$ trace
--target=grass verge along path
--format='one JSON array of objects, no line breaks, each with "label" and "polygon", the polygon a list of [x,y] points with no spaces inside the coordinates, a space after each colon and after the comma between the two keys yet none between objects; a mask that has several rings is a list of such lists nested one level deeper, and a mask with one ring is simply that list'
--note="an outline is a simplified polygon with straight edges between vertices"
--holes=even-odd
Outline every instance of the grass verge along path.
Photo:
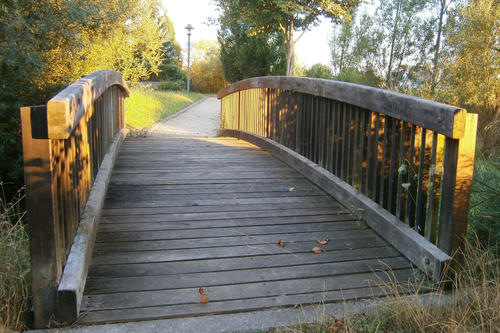
[{"label": "grass verge along path", "polygon": [[151,89],[139,88],[130,88],[130,97],[125,100],[125,113],[126,125],[135,129],[140,130],[147,127],[164,118],[172,114],[186,106],[202,98],[205,95],[198,93],[193,93],[166,91],[159,91]]}]

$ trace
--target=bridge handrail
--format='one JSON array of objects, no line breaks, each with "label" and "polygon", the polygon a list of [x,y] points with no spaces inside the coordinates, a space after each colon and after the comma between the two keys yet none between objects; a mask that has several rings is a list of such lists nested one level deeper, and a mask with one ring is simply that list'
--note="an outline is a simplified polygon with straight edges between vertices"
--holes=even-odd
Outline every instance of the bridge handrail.
[{"label": "bridge handrail", "polygon": [[[36,328],[47,327],[51,318],[59,319],[59,312],[78,312],[81,295],[86,276],[99,213],[117,150],[126,133],[124,118],[124,98],[129,95],[128,87],[119,72],[102,70],[81,78],[61,91],[45,105],[21,108],[21,114],[28,228],[30,236],[34,316]],[[74,274],[70,284],[72,289],[69,302],[72,306],[57,303],[66,303],[57,288],[65,281],[64,274]]]},{"label": "bridge handrail", "polygon": [[[244,138],[274,151],[286,162],[302,160],[299,168],[312,180],[349,208],[356,210],[370,226],[430,276],[440,279],[444,264],[462,244],[467,227],[468,207],[473,168],[477,115],[468,113],[463,109],[395,92],[349,83],[318,79],[290,77],[256,77],[235,83],[217,93],[222,105],[221,123],[222,135]],[[275,143],[287,148],[280,149]],[[316,167],[306,160],[316,163]]]},{"label": "bridge handrail", "polygon": [[363,108],[379,112],[431,130],[452,138],[460,138],[464,136],[466,110],[456,107],[392,91],[351,83],[331,80],[301,77],[269,76],[250,78],[234,83],[218,92],[217,97],[220,99],[235,92],[255,88],[268,88],[288,90],[326,98],[357,106]]}]

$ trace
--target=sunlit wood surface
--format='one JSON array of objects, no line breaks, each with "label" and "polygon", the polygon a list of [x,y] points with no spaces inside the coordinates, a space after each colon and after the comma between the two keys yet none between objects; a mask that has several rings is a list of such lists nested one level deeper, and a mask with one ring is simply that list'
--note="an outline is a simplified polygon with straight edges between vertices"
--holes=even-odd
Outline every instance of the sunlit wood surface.
[{"label": "sunlit wood surface", "polygon": [[[388,279],[406,281],[414,275],[410,262],[340,204],[298,173],[255,146],[235,139],[143,138],[128,138],[122,147],[116,162],[99,229],[82,305],[80,323],[84,324],[193,316],[258,310],[282,306],[287,307],[364,298],[387,294],[388,290],[379,286]],[[203,289],[209,303],[203,303],[199,288]],[[322,247],[326,252],[313,253],[313,247]],[[321,245],[316,241],[329,238],[328,244]]]}]

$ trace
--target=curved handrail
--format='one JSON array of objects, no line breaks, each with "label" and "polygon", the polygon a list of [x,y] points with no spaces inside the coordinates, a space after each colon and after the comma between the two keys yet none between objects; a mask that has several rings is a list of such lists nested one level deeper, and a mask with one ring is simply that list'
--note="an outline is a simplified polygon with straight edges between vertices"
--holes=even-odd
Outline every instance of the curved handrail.
[{"label": "curved handrail", "polygon": [[218,97],[221,101],[221,135],[240,138],[269,149],[280,159],[300,170],[302,174],[365,219],[368,225],[385,238],[427,274],[439,278],[444,263],[462,244],[467,226],[468,207],[473,167],[477,114],[469,114],[463,109],[391,91],[354,84],[321,79],[289,77],[256,77],[237,82],[218,92]]},{"label": "curved handrail", "polygon": [[255,88],[270,88],[288,90],[333,99],[345,103],[376,111],[387,115],[431,130],[449,137],[457,139],[463,137],[465,129],[466,110],[456,107],[404,94],[382,89],[352,83],[321,79],[301,77],[270,76],[250,78],[234,83],[218,92],[217,97],[220,99],[235,92]]},{"label": "curved handrail", "polygon": [[123,79],[120,73],[112,70],[101,70],[81,78],[62,90],[47,103],[48,138],[53,139],[64,139],[68,138],[79,122],[83,115],[90,110],[93,103],[111,86],[118,86],[127,98],[129,95],[129,90],[127,84]]}]

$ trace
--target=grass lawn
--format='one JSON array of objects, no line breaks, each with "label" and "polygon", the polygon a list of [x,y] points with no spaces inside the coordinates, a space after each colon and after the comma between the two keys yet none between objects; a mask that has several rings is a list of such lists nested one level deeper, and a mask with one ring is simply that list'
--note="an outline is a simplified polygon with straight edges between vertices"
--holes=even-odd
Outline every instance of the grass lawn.
[{"label": "grass lawn", "polygon": [[201,99],[205,95],[198,93],[175,92],[167,91],[159,91],[151,89],[141,88],[130,88],[130,97],[126,99],[125,106],[125,117],[127,127],[140,130],[147,127],[164,118],[172,114],[197,100]]}]

